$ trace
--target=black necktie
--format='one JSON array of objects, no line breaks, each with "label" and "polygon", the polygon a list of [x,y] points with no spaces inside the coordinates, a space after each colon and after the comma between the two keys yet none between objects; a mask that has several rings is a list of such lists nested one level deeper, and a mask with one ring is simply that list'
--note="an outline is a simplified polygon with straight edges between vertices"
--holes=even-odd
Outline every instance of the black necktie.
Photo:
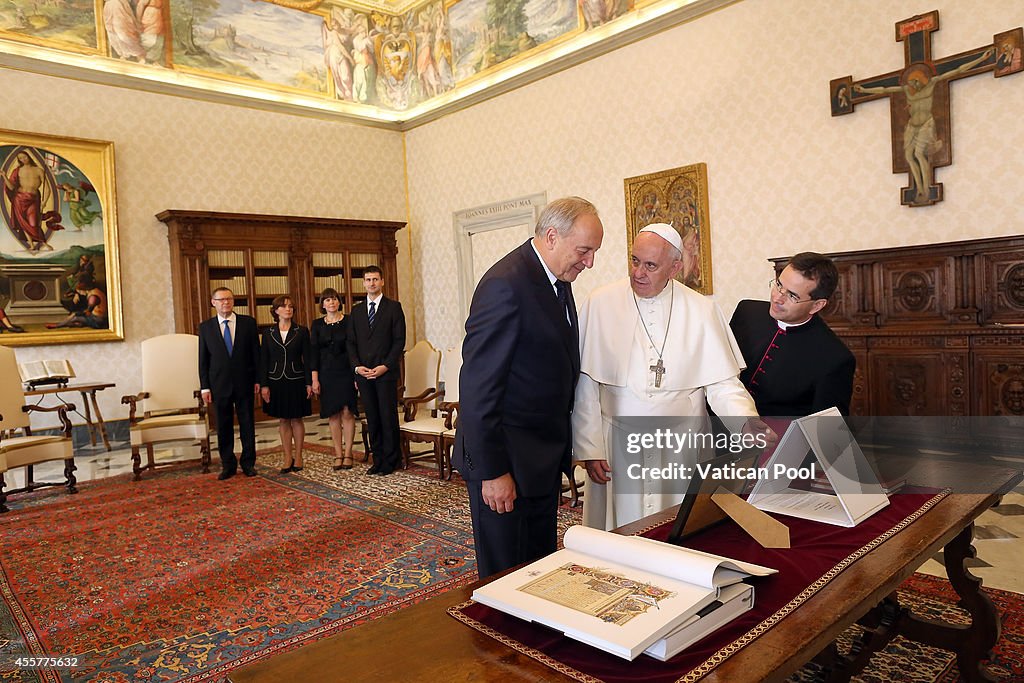
[{"label": "black necktie", "polygon": [[560,280],[556,280],[555,285],[557,296],[562,312],[566,317],[567,322],[571,325],[571,318],[568,313],[569,297],[569,285],[565,282]]}]

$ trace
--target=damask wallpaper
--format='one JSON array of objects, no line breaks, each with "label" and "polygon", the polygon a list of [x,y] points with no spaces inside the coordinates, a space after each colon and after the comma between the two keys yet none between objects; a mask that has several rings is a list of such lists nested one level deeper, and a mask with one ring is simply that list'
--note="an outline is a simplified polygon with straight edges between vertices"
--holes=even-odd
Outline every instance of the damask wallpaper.
[{"label": "damask wallpaper", "polygon": [[[458,282],[450,235],[453,211],[545,190],[550,199],[569,194],[586,196],[600,208],[606,232],[594,269],[581,274],[574,286],[577,302],[597,286],[626,275],[623,178],[699,162],[708,163],[714,293],[728,316],[740,298],[768,298],[769,258],[805,250],[836,251],[1020,233],[1024,132],[1019,113],[1024,105],[1024,74],[994,79],[991,72],[951,83],[953,165],[935,171],[946,198],[935,206],[911,208],[899,204],[899,188],[907,185],[907,174],[893,175],[888,102],[859,103],[852,115],[831,117],[829,81],[849,75],[859,79],[903,68],[903,45],[894,40],[894,23],[937,8],[942,28],[933,34],[933,53],[937,59],[991,43],[994,35],[1024,24],[1024,4],[1013,0],[847,0],[827,3],[814,0],[747,0],[406,133],[414,266],[425,291],[454,292]],[[457,344],[464,329],[450,297],[423,297],[417,300],[417,334],[442,348]]]},{"label": "damask wallpaper", "polygon": [[[9,129],[114,141],[125,337],[125,342],[18,348],[18,361],[68,358],[81,379],[117,382],[117,388],[99,393],[103,415],[110,420],[128,416],[119,396],[140,391],[140,342],[145,338],[174,331],[167,229],[154,215],[169,208],[393,220],[406,221],[402,139],[398,133],[127,90],[0,69],[4,95],[0,100],[0,118]],[[399,273],[409,273],[408,242],[404,231],[399,233]]]}]

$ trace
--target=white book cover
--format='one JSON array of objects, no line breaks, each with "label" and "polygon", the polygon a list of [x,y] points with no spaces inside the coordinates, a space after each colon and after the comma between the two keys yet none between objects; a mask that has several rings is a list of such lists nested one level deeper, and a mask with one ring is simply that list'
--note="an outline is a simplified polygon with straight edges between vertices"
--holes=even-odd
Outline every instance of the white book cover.
[{"label": "white book cover", "polygon": [[692,616],[680,626],[645,650],[646,654],[662,661],[669,659],[753,608],[754,604],[754,586],[744,583],[738,583],[721,589],[718,599],[702,609],[698,614]]},{"label": "white book cover", "polygon": [[720,589],[737,583],[749,576],[766,576],[777,572],[773,569],[638,537],[630,537],[574,525],[565,533],[563,549],[475,590],[473,600],[525,620],[539,623],[562,632],[567,636],[627,659],[631,660],[718,598]]}]

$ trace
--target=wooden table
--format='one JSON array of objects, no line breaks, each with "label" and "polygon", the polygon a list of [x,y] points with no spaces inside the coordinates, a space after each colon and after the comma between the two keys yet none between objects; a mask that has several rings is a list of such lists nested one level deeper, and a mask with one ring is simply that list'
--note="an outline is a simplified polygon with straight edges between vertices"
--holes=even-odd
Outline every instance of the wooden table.
[{"label": "wooden table", "polygon": [[[114,387],[116,383],[79,382],[60,386],[56,385],[33,389],[24,392],[25,397],[37,396],[58,395],[63,392],[76,391],[80,393],[84,407],[84,417],[92,445],[95,446],[97,442],[97,434],[100,436],[107,451],[112,451],[103,419],[96,397],[96,393],[105,389]],[[91,418],[94,412],[96,421]]]},{"label": "wooden table", "polygon": [[[847,568],[805,603],[748,646],[714,669],[704,680],[717,682],[782,681],[821,653],[829,656],[834,639],[858,620],[873,621],[880,613],[891,628],[867,644],[865,650],[876,651],[898,630],[908,637],[956,652],[962,674],[968,681],[989,680],[981,662],[998,638],[999,624],[993,605],[979,589],[982,582],[965,571],[964,560],[975,555],[972,542],[974,520],[1023,479],[1020,471],[1000,468],[980,468],[972,473],[977,490],[992,493],[955,493],[948,495],[920,518]],[[356,680],[407,681],[560,681],[571,680],[544,665],[460,623],[446,613],[446,608],[467,600],[477,584],[445,594],[358,627],[232,671],[227,678],[233,683],[250,683],[308,679],[324,683]],[[926,622],[891,602],[896,588],[922,564],[942,549],[951,581],[974,619],[971,627]],[[651,516],[617,531],[628,533],[674,518],[675,508]],[[847,680],[861,662],[842,662],[833,671],[833,680]]]}]

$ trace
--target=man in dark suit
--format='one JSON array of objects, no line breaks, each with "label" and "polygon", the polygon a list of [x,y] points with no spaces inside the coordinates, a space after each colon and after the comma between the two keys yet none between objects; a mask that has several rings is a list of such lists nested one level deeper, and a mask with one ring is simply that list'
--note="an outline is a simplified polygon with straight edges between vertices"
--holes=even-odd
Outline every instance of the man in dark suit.
[{"label": "man in dark suit", "polygon": [[557,514],[562,472],[569,472],[571,453],[570,417],[580,366],[577,314],[570,285],[585,268],[592,267],[603,238],[603,227],[594,205],[578,196],[556,200],[543,209],[535,228],[535,236],[494,264],[485,274],[475,290],[466,327],[460,383],[460,411],[453,463],[467,483],[469,492],[479,576],[485,577],[557,550]]},{"label": "man in dark suit", "polygon": [[403,310],[399,302],[383,296],[382,291],[384,281],[381,269],[375,265],[364,268],[364,283],[367,294],[366,303],[355,306],[352,311],[352,323],[347,344],[349,358],[356,374],[356,380],[366,417],[373,462],[367,474],[390,475],[400,464],[397,392],[400,372],[399,365],[406,340],[406,324]]},{"label": "man in dark suit", "polygon": [[838,272],[832,260],[815,252],[804,252],[794,256],[789,263],[770,283],[770,302],[746,300],[739,303],[730,324],[747,366],[739,377],[754,399],[759,415],[777,417],[800,417],[835,406],[845,415],[849,414],[855,368],[855,357],[818,314],[826,306],[838,283]]},{"label": "man in dark suit", "polygon": [[199,364],[200,384],[203,400],[208,404],[213,403],[217,423],[218,447],[223,469],[217,479],[224,480],[236,474],[238,463],[234,451],[234,416],[238,418],[240,439],[242,444],[241,467],[245,476],[256,476],[254,397],[259,391],[258,376],[259,358],[258,333],[255,319],[250,316],[235,314],[233,310],[234,299],[232,291],[226,288],[217,288],[212,295],[211,302],[218,314],[199,325]]}]

